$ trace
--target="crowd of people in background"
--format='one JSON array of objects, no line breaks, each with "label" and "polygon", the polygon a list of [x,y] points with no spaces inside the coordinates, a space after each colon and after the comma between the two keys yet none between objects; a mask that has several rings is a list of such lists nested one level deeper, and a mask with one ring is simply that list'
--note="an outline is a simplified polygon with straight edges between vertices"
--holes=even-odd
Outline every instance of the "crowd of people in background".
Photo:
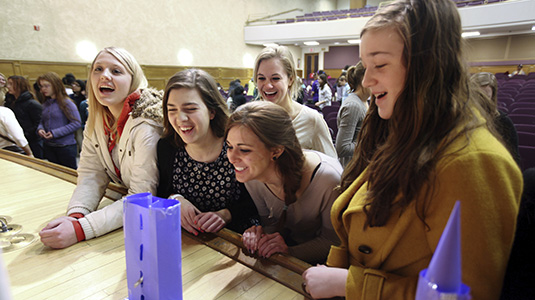
[{"label": "crowd of people in background", "polygon": [[[243,245],[250,254],[266,258],[279,253],[289,254],[314,265],[303,273],[304,287],[314,298],[346,296],[349,300],[381,291],[381,299],[414,299],[419,272],[428,266],[455,200],[461,200],[463,207],[462,259],[471,262],[463,267],[463,281],[471,287],[474,299],[495,299],[499,294],[512,246],[523,181],[514,126],[496,104],[496,78],[490,73],[476,73],[470,78],[461,53],[461,26],[455,6],[452,1],[397,0],[379,9],[362,30],[361,62],[346,66],[331,87],[328,74],[322,71],[312,73],[310,86],[297,76],[294,57],[286,46],[266,46],[256,58],[252,78],[243,87],[239,78],[231,82],[227,91],[208,73],[199,69],[187,69],[170,77],[164,92],[151,88],[137,60],[125,49],[113,47],[103,48],[92,62],[87,82],[68,74],[62,78],[50,71],[38,77],[33,89],[25,76],[0,76],[0,147],[78,170],[78,181],[65,215],[49,222],[39,233],[44,246],[63,248],[106,234],[122,226],[122,201],[99,207],[106,187],[111,181],[126,188],[129,195],[148,191],[160,197],[181,201],[181,227],[194,235],[218,231],[226,227],[242,234]],[[326,119],[326,110],[335,105],[336,133]],[[430,25],[417,31],[416,22]],[[444,51],[450,53],[442,59],[435,58]],[[481,268],[494,271],[482,276]],[[439,31],[441,39],[431,38]]]}]

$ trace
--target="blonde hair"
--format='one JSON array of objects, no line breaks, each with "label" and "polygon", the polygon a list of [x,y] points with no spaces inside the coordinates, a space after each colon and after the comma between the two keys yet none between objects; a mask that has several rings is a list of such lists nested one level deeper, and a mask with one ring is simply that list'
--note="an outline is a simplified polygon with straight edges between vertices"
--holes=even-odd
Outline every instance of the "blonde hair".
[{"label": "blonde hair", "polygon": [[113,116],[108,108],[100,104],[96,98],[93,88],[91,74],[93,71],[95,62],[101,54],[105,52],[110,54],[118,60],[132,77],[131,85],[128,94],[130,94],[139,89],[147,88],[148,84],[147,80],[140,65],[136,60],[129,52],[122,48],[112,47],[107,47],[99,52],[92,63],[87,83],[87,89],[89,109],[90,112],[88,118],[86,127],[91,133],[95,128],[95,124],[104,117],[104,121],[113,133],[116,133],[117,121],[116,119],[112,124],[108,124],[108,119],[114,120]]},{"label": "blonde hair", "polygon": [[287,47],[283,46],[270,46],[263,49],[256,58],[253,77],[255,83],[257,86],[257,78],[259,66],[262,61],[267,60],[274,58],[278,59],[282,64],[287,75],[291,83],[288,89],[290,96],[291,100],[297,99],[298,94],[299,90],[299,85],[297,81],[297,72],[296,70],[293,56]]}]

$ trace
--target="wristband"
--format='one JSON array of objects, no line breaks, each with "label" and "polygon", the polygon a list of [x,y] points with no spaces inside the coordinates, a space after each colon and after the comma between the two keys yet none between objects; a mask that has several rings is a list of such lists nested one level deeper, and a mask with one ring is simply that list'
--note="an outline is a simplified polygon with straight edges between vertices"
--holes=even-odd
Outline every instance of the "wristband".
[{"label": "wristband", "polygon": [[79,242],[85,240],[85,234],[81,225],[77,219],[76,221],[72,221],[72,223],[74,227],[78,243]]},{"label": "wristband", "polygon": [[78,219],[82,218],[85,216],[81,213],[73,213],[68,216],[71,217]]}]

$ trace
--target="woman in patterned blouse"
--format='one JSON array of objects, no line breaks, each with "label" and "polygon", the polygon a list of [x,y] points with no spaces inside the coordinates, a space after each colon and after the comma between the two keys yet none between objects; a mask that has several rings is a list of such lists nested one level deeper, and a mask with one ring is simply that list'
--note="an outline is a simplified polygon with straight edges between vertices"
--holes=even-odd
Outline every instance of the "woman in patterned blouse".
[{"label": "woman in patterned blouse", "polygon": [[164,134],[158,145],[157,150],[160,178],[157,196],[178,199],[181,203],[181,223],[183,228],[196,235],[200,232],[215,232],[226,226],[238,232],[258,223],[256,208],[244,186],[236,180],[233,166],[229,162],[227,156],[227,148],[224,142],[224,133],[228,115],[225,102],[218,91],[215,80],[206,72],[198,69],[188,69],[180,72],[171,77],[166,87],[163,101],[164,119]]}]

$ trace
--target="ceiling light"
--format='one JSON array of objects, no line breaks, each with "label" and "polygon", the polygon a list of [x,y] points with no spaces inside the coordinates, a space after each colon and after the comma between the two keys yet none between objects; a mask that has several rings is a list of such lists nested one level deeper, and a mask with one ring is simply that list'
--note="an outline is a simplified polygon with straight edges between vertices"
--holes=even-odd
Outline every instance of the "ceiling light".
[{"label": "ceiling light", "polygon": [[268,47],[275,47],[279,46],[278,44],[274,43],[265,43],[267,44],[263,44],[263,46]]},{"label": "ceiling light", "polygon": [[319,43],[315,41],[307,41],[309,42],[304,42],[305,45],[310,46],[315,46],[319,45]]},{"label": "ceiling light", "polygon": [[471,32],[464,32],[462,33],[462,37],[468,37],[479,36],[480,34],[480,32],[478,31],[473,31]]},{"label": "ceiling light", "polygon": [[340,44],[340,42],[336,42],[333,44],[338,45]]},{"label": "ceiling light", "polygon": [[535,25],[530,29],[533,31],[535,31]]},{"label": "ceiling light", "polygon": [[346,41],[350,44],[360,44],[361,42],[361,40],[359,39],[355,39],[351,40]]},{"label": "ceiling light", "polygon": [[193,61],[193,56],[191,52],[187,49],[182,49],[178,52],[177,57],[177,58],[180,64],[184,66],[191,66]]},{"label": "ceiling light", "polygon": [[97,55],[98,51],[94,43],[93,43],[89,41],[82,41],[77,44],[76,49],[77,54],[81,57],[86,61],[90,62],[90,61],[94,60],[95,56]]}]

